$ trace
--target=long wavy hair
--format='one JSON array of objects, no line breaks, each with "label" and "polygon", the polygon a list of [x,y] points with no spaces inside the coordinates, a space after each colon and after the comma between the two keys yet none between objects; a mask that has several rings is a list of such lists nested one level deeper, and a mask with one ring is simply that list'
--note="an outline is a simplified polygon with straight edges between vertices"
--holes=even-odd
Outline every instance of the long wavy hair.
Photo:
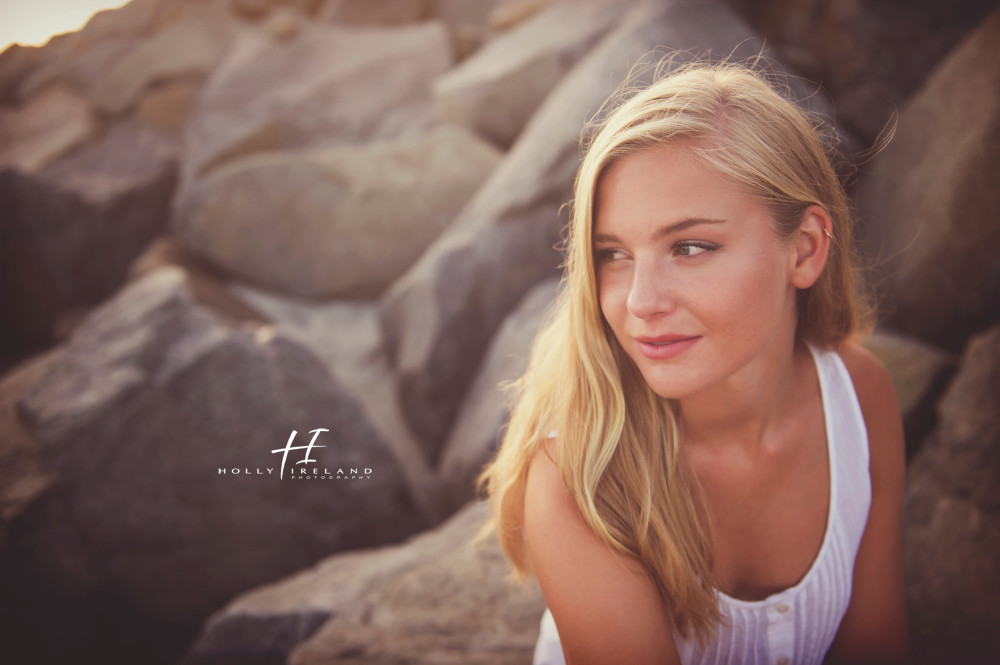
[{"label": "long wavy hair", "polygon": [[799,228],[807,206],[821,205],[831,217],[834,238],[825,268],[815,285],[797,293],[797,339],[828,347],[871,331],[872,309],[858,272],[849,202],[832,162],[836,149],[821,121],[785,98],[759,68],[730,62],[721,64],[688,63],[644,88],[616,94],[592,136],[577,175],[566,244],[563,286],[552,314],[534,342],[527,371],[513,386],[515,398],[501,447],[477,481],[488,492],[492,513],[479,538],[496,531],[518,581],[526,582],[533,573],[523,537],[525,483],[529,461],[553,429],[558,431],[555,462],[566,487],[592,531],[613,550],[640,561],[648,569],[674,627],[686,636],[693,633],[702,644],[711,639],[721,617],[715,594],[711,536],[697,480],[683,460],[676,404],[653,393],[603,318],[599,304],[591,237],[597,184],[608,166],[644,148],[684,141],[708,167],[742,184],[746,192],[770,206],[776,235],[788,238]]}]

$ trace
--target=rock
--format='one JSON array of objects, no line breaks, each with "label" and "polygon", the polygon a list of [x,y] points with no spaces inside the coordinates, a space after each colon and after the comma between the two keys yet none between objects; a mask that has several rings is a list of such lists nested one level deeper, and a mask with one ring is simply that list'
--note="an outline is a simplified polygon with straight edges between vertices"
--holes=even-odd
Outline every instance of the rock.
[{"label": "rock", "polygon": [[19,110],[0,110],[0,168],[11,167],[27,173],[34,173],[47,166],[73,149],[96,138],[98,127],[93,111],[88,103],[65,86],[57,84],[41,92]]},{"label": "rock", "polygon": [[261,24],[261,28],[274,39],[278,41],[288,41],[299,35],[305,24],[305,19],[299,14],[291,10],[280,8],[271,12]]},{"label": "rock", "polygon": [[489,16],[499,0],[432,0],[433,10],[433,15],[443,21],[447,26],[452,38],[453,47],[456,59],[461,60],[474,52],[487,37]]},{"label": "rock", "polygon": [[369,420],[400,462],[400,467],[428,519],[434,524],[444,517],[444,508],[437,477],[432,472],[417,439],[410,432],[398,401],[395,377],[386,358],[377,319],[377,304],[367,301],[302,301],[256,289],[247,285],[234,282],[229,285],[229,290],[241,302],[249,303],[255,311],[263,312],[277,330],[301,343],[322,360],[334,377],[354,395],[368,415]]},{"label": "rock", "polygon": [[515,587],[505,577],[510,568],[495,537],[474,545],[468,544],[487,517],[486,503],[473,503],[436,529],[396,546],[334,556],[308,570],[242,596],[210,618],[183,665],[286,662],[292,665],[332,664],[385,665],[404,662],[414,665],[437,663],[461,663],[471,665],[512,665],[530,662],[545,601],[536,585],[526,588]]},{"label": "rock", "polygon": [[18,105],[17,90],[22,80],[28,76],[41,65],[44,58],[42,48],[14,43],[9,46],[0,53],[0,104]]},{"label": "rock", "polygon": [[[101,29],[85,30],[76,36],[56,44],[45,66],[39,68],[19,86],[19,96],[24,99],[54,79],[68,82],[83,93],[95,106],[109,113],[120,113],[135,104],[146,89],[155,82],[178,76],[206,76],[241,29],[236,20],[221,8],[210,3],[186,1],[170,5],[150,5],[145,12],[119,26],[108,25]],[[117,19],[117,12],[112,12],[108,20]]]},{"label": "rock", "polygon": [[922,82],[935,65],[996,4],[982,0],[962,0],[952,3],[863,2],[859,0],[827,0],[820,5],[810,0],[729,0],[730,4],[738,8],[781,54],[784,61],[813,81],[821,81],[837,101],[838,126],[864,138],[866,147],[890,122],[899,102],[907,98]]},{"label": "rock", "polygon": [[443,450],[439,473],[448,493],[449,505],[457,508],[475,497],[475,480],[485,464],[493,457],[499,445],[499,435],[509,415],[509,398],[501,388],[504,383],[513,381],[522,376],[527,368],[530,349],[544,316],[556,298],[559,280],[555,277],[540,283],[531,289],[514,310],[507,316],[491,342],[489,349],[457,417]]},{"label": "rock", "polygon": [[185,135],[184,182],[227,160],[256,151],[314,147],[392,138],[427,127],[429,120],[429,83],[451,65],[447,34],[441,24],[432,22],[397,28],[309,28],[291,42],[275,43],[258,35],[245,35],[202,87]]},{"label": "rock", "polygon": [[581,155],[579,144],[581,130],[633,64],[657,45],[704,49],[741,57],[757,54],[763,47],[750,30],[728,10],[713,2],[659,2],[639,4],[626,14],[620,26],[606,36],[554,89],[522,132],[514,146],[448,230],[425,252],[418,262],[390,288],[382,300],[381,322],[399,379],[403,406],[413,429],[436,459],[490,337],[507,313],[536,282],[555,273],[561,258],[553,246],[560,241],[560,208],[572,195],[572,183]]},{"label": "rock", "polygon": [[550,91],[583,55],[620,19],[623,3],[618,0],[590,0],[586,2],[560,2],[540,12],[514,29],[496,37],[457,67],[435,81],[433,91],[436,117],[467,126],[499,146],[509,147],[528,120]]},{"label": "rock", "polygon": [[888,326],[957,353],[970,335],[1000,321],[1000,265],[1000,226],[996,223],[1000,210],[1000,51],[994,47],[1000,36],[1000,12],[995,12],[936,68],[922,89],[904,106],[894,141],[875,159],[859,193],[859,207],[870,251],[885,259],[879,274],[889,282],[885,300]]},{"label": "rock", "polygon": [[[183,75],[207,76],[236,35],[236,26],[223,11],[210,5],[192,5],[190,10],[146,39],[139,40],[94,81],[88,87],[88,93],[94,104],[110,113],[122,112],[137,102],[143,92],[155,81]],[[203,11],[193,11],[199,7]]]},{"label": "rock", "polygon": [[176,149],[172,143],[148,131],[125,125],[113,129],[104,141],[54,164],[34,177],[11,170],[0,172],[0,205],[5,210],[0,222],[5,242],[0,247],[0,282],[7,285],[0,294],[0,318],[23,344],[53,341],[59,318],[76,308],[92,306],[121,285],[129,264],[146,244],[166,227],[168,206],[176,178]]},{"label": "rock", "polygon": [[305,17],[315,14],[323,0],[229,0],[229,7],[231,11],[245,18],[252,20],[258,20],[276,12],[289,12]]},{"label": "rock", "polygon": [[25,390],[35,383],[44,375],[56,354],[51,351],[25,361],[0,376],[0,548],[6,539],[8,525],[49,489],[53,481],[52,474],[44,468],[37,444],[21,423],[16,410],[17,401]]},{"label": "rock", "polygon": [[318,13],[318,18],[322,21],[345,25],[397,25],[417,22],[429,18],[427,0],[385,0],[375,3],[368,0],[325,0]]},{"label": "rock", "polygon": [[145,94],[139,103],[136,113],[137,120],[144,126],[178,137],[190,113],[198,86],[192,79],[178,79],[154,87]]},{"label": "rock", "polygon": [[1000,624],[1000,569],[996,564],[996,553],[1000,547],[1000,417],[995,400],[1000,388],[1000,326],[996,326],[971,340],[962,358],[960,369],[939,406],[939,425],[910,466],[904,509],[904,558],[913,649],[919,663],[959,662],[977,664],[992,663],[1000,647],[1000,636],[994,628]]},{"label": "rock", "polygon": [[41,445],[44,462],[58,477],[45,505],[31,516],[29,547],[37,567],[66,588],[113,587],[143,612],[166,621],[195,621],[239,592],[304,567],[333,552],[393,542],[428,525],[396,459],[368,421],[356,398],[328,373],[322,361],[297,342],[270,326],[237,326],[194,302],[180,269],[165,268],[143,276],[99,308],[78,327],[47,373],[20,401],[20,414]]},{"label": "rock", "polygon": [[884,330],[878,330],[864,342],[865,347],[877,356],[889,371],[897,395],[904,424],[907,453],[908,457],[914,453],[924,438],[934,427],[934,406],[944,389],[956,365],[956,358],[941,350],[916,340]]},{"label": "rock", "polygon": [[444,127],[423,134],[360,146],[344,145],[320,150],[259,154],[234,161],[195,184],[177,206],[173,229],[186,243],[234,274],[285,293],[310,297],[331,296],[374,297],[408,268],[451,221],[500,159],[496,150],[464,129]]},{"label": "rock", "polygon": [[553,4],[557,0],[501,0],[493,9],[489,15],[488,22],[490,29],[498,32],[507,30],[534,16],[539,12]]}]

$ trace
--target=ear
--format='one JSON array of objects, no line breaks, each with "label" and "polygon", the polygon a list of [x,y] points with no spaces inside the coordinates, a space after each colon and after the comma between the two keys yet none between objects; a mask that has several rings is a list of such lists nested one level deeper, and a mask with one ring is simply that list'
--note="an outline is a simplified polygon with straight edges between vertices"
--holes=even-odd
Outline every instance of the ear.
[{"label": "ear", "polygon": [[792,250],[790,260],[790,281],[796,288],[803,289],[811,287],[817,280],[822,272],[828,257],[833,231],[832,221],[826,211],[820,205],[811,205],[806,209],[802,223],[792,239]]}]

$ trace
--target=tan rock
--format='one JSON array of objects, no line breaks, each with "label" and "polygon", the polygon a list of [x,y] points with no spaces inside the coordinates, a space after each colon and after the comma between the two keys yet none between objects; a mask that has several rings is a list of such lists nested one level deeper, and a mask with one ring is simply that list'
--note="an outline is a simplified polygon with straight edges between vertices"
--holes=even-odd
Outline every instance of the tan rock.
[{"label": "tan rock", "polygon": [[910,466],[904,508],[903,548],[913,648],[919,663],[957,662],[979,664],[991,663],[1000,648],[1000,636],[994,628],[1000,624],[1000,569],[996,564],[996,553],[1000,547],[1000,417],[995,397],[1000,391],[1000,327],[996,326],[973,339],[964,353],[959,370],[939,406],[939,425]]},{"label": "tan rock", "polygon": [[80,145],[96,138],[98,126],[93,110],[86,100],[82,98],[65,85],[57,84],[45,89],[18,110],[0,110],[0,168],[12,167],[27,173],[37,172]]},{"label": "tan rock", "polygon": [[191,111],[198,86],[193,80],[179,79],[155,87],[143,96],[138,106],[136,114],[139,121],[146,126],[161,131],[174,135],[179,135]]},{"label": "tan rock", "polygon": [[173,223],[174,232],[192,247],[234,274],[285,293],[309,297],[342,296],[355,298],[375,296],[409,267],[450,222],[500,160],[496,150],[464,129],[445,127],[401,139],[360,146],[340,146],[327,149],[264,154],[242,159],[214,172],[182,199]]},{"label": "tan rock", "polygon": [[559,81],[620,18],[624,2],[613,0],[588,0],[557,3],[537,14],[514,29],[495,37],[473,55],[433,83],[435,114],[442,119],[467,126],[494,143],[505,148],[511,145],[534,112]]},{"label": "tan rock", "polygon": [[358,28],[312,27],[290,42],[276,43],[257,34],[244,34],[203,87],[185,133],[184,184],[220,163],[252,152],[361,142],[396,137],[429,126],[429,83],[452,64],[447,35],[441,23],[426,23],[393,28]]},{"label": "tan rock", "polygon": [[17,402],[25,391],[33,385],[44,375],[55,356],[55,352],[49,351],[26,360],[0,376],[0,547],[4,543],[8,524],[48,490],[53,482],[53,476],[44,466],[38,444],[20,421],[16,408]]},{"label": "tan rock", "polygon": [[474,481],[483,467],[494,455],[499,445],[499,436],[509,414],[510,399],[500,386],[519,378],[527,368],[531,345],[545,315],[554,303],[558,289],[558,277],[543,281],[529,291],[518,305],[504,320],[494,337],[459,412],[443,449],[439,469],[441,480],[448,493],[449,505],[456,508],[473,499],[475,495]]},{"label": "tan rock", "polygon": [[471,665],[522,665],[530,661],[545,603],[536,584],[521,589],[508,580],[509,565],[494,536],[473,546],[470,542],[486,518],[486,504],[474,502],[437,528],[392,547],[338,555],[296,575],[241,596],[210,618],[183,665],[205,665],[231,661],[250,662],[265,654],[293,665],[341,664],[366,665],[456,663]]},{"label": "tan rock", "polygon": [[865,343],[866,348],[873,352],[886,367],[892,377],[904,423],[908,452],[914,452],[934,425],[934,405],[940,397],[946,382],[956,366],[956,358],[948,353],[915,339],[899,335],[886,330],[877,330]]},{"label": "tan rock", "polygon": [[884,300],[888,326],[953,352],[959,351],[970,335],[1000,321],[1000,264],[1000,224],[996,224],[1000,203],[1000,49],[994,48],[1000,37],[1000,12],[994,12],[936,68],[922,89],[903,107],[896,135],[889,147],[874,160],[859,192],[859,211],[866,227],[869,250],[885,259],[878,270],[888,286]]},{"label": "tan rock", "polygon": [[368,0],[324,0],[318,12],[318,19],[325,22],[344,25],[397,25],[417,22],[429,18],[429,6],[433,0],[383,0],[379,2],[372,2]]},{"label": "tan rock", "polygon": [[557,0],[502,0],[491,11],[488,18],[489,27],[495,31],[502,31],[507,30],[523,22],[553,4]]}]

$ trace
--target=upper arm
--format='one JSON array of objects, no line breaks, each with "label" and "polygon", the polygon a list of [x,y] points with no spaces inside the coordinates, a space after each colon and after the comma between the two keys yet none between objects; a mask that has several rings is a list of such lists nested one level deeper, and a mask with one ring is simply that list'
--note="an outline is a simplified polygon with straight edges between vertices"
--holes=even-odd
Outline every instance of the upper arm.
[{"label": "upper arm", "polygon": [[635,560],[615,552],[593,533],[563,484],[558,469],[541,446],[531,462],[526,486],[524,527],[526,544],[542,591],[557,626],[567,665],[585,665],[614,662],[655,665],[679,663],[668,619],[655,587],[644,567]]},{"label": "upper arm", "polygon": [[889,373],[871,353],[860,347],[846,345],[840,353],[851,375],[865,422],[869,441],[872,501],[868,519],[855,563],[851,601],[832,647],[831,656],[838,662],[904,662],[908,656],[908,636],[901,550],[901,517],[905,472],[905,456],[902,424],[898,403]]}]

